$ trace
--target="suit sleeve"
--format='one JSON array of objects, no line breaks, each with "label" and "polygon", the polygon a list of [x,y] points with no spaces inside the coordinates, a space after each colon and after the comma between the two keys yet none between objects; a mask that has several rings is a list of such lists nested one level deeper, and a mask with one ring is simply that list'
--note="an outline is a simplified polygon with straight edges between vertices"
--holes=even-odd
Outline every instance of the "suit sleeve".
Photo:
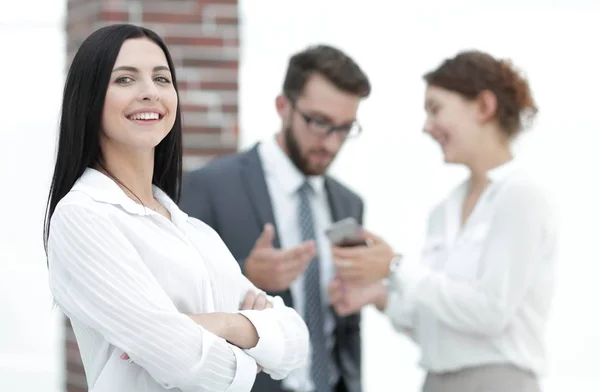
[{"label": "suit sleeve", "polygon": [[187,174],[182,181],[182,186],[181,195],[179,203],[179,208],[191,217],[198,219],[212,227],[216,230],[216,222],[215,215],[213,211],[213,204],[212,190],[209,186],[210,182],[209,178],[204,171],[199,170]]},{"label": "suit sleeve", "polygon": [[363,225],[364,221],[364,203],[362,199],[360,198],[358,199],[359,207],[359,215],[357,220],[360,225]]}]

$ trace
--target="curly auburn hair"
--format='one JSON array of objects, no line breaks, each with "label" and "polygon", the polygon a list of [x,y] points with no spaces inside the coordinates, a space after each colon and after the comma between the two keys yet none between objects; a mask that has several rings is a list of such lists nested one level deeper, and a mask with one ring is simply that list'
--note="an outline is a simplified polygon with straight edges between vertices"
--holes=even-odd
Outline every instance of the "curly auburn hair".
[{"label": "curly auburn hair", "polygon": [[497,102],[497,108],[495,116],[499,124],[508,137],[513,137],[528,126],[533,120],[538,111],[531,92],[528,82],[513,65],[510,60],[499,60],[486,53],[479,51],[466,51],[458,54],[454,57],[447,59],[437,68],[427,73],[423,77],[428,85],[438,87],[458,93],[468,99],[472,100],[478,97],[480,93],[487,90],[495,95]]}]

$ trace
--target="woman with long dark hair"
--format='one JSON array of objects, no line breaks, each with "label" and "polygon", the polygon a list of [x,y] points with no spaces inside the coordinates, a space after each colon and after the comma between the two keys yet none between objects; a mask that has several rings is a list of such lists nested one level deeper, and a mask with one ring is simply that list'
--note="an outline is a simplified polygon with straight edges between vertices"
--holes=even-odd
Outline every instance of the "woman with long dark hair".
[{"label": "woman with long dark hair", "polygon": [[65,86],[56,164],[52,181],[44,230],[44,242],[47,250],[51,291],[57,304],[70,320],[79,346],[89,387],[94,391],[163,391],[174,388],[183,391],[250,391],[258,371],[263,371],[275,378],[281,378],[305,362],[308,350],[308,331],[300,316],[280,299],[265,296],[243,276],[237,263],[218,235],[201,221],[189,217],[177,207],[182,171],[182,127],[174,65],[167,48],[159,36],[147,29],[131,25],[114,25],[98,29],[83,42],[72,62]]}]

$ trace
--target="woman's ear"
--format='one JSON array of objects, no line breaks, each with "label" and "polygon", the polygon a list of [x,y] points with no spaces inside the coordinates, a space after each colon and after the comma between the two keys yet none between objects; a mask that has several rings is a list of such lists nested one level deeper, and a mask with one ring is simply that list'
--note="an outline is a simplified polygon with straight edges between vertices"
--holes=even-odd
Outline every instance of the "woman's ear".
[{"label": "woman's ear", "polygon": [[488,90],[484,90],[478,95],[476,99],[477,111],[478,119],[481,124],[486,123],[490,121],[495,117],[497,110],[498,104],[496,95],[492,92]]}]

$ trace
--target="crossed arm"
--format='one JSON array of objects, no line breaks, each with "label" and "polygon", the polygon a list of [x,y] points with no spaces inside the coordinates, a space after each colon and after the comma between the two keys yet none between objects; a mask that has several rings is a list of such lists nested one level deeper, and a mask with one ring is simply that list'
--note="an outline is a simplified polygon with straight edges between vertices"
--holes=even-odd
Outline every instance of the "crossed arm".
[{"label": "crossed arm", "polygon": [[[282,377],[307,359],[308,333],[305,325],[299,316],[276,299],[272,300],[273,308],[261,310],[243,310],[236,314],[226,314],[227,335],[223,337],[211,332],[211,327],[224,320],[223,315],[218,313],[190,316],[180,313],[143,262],[135,249],[120,233],[111,220],[84,206],[72,204],[59,207],[53,216],[49,244],[50,284],[55,300],[67,316],[78,320],[100,334],[112,345],[126,352],[133,362],[145,369],[153,379],[166,388],[178,388],[183,391],[196,391],[201,388],[212,391],[249,391],[253,385],[259,363],[273,378]],[[235,337],[231,331],[245,331]]]},{"label": "crossed arm", "polygon": [[[256,361],[258,365],[257,372],[263,371],[268,374],[274,379],[282,379],[293,369],[305,363],[308,353],[308,332],[305,324],[295,311],[287,307],[279,297],[275,298],[268,296],[252,287],[246,294],[240,309],[240,313],[213,313],[189,315],[192,320],[229,343],[242,349]],[[275,317],[263,317],[263,315]]]}]

